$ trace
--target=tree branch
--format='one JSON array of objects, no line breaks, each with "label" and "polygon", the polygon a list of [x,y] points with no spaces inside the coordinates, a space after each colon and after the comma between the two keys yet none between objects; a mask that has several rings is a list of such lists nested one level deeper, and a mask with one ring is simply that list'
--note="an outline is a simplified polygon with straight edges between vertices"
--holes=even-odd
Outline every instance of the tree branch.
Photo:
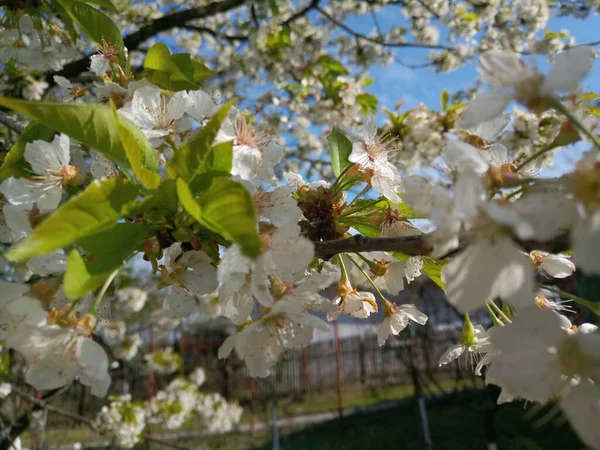
[{"label": "tree branch", "polygon": [[[130,51],[136,50],[143,42],[162,32],[169,30],[173,28],[181,27],[190,21],[209,17],[234,9],[246,3],[249,0],[225,0],[214,2],[202,7],[196,7],[176,12],[162,17],[128,35],[124,39],[125,47]],[[88,69],[89,63],[89,55],[67,64],[59,71],[46,74],[46,80],[50,85],[54,84],[53,77],[56,75],[62,76],[69,79]]]},{"label": "tree branch", "polygon": [[317,5],[315,9],[329,21],[343,30],[357,39],[361,39],[385,47],[391,47],[398,48],[402,47],[411,48],[437,49],[448,50],[455,50],[451,47],[440,45],[431,45],[418,43],[398,42],[387,42],[359,33],[335,18]]},{"label": "tree branch", "polygon": [[195,31],[195,32],[208,34],[212,36],[216,39],[224,39],[231,42],[240,41],[246,41],[250,38],[245,35],[233,35],[221,34],[214,30],[207,27],[204,27],[192,25],[185,25],[180,27],[180,28],[191,31]]},{"label": "tree branch", "polygon": [[318,6],[320,0],[312,0],[309,5],[308,5],[304,8],[298,11],[281,23],[281,26],[284,27],[290,24],[296,20],[304,16],[309,12],[314,9]]},{"label": "tree branch", "polygon": [[[370,252],[376,251],[397,252],[410,256],[426,256],[430,254],[432,250],[430,242],[429,235],[425,235],[402,237],[378,238],[371,238],[360,235],[356,235],[345,239],[318,242],[314,242],[316,256],[321,258],[327,260],[339,253]],[[539,250],[546,251],[550,253],[559,253],[568,249],[570,242],[568,232],[558,236],[554,239],[546,242],[530,241],[523,241],[519,242],[523,249],[527,251]]]},{"label": "tree branch", "polygon": [[85,425],[93,431],[96,431],[96,427],[93,421],[85,417],[75,414],[63,409],[50,404],[45,401],[27,393],[17,388],[13,387],[12,392],[21,397],[25,399],[31,403],[39,407],[71,419],[81,423]]},{"label": "tree branch", "polygon": [[0,111],[0,123],[16,133],[22,134],[25,128],[25,125],[13,118],[9,115],[2,111]]}]

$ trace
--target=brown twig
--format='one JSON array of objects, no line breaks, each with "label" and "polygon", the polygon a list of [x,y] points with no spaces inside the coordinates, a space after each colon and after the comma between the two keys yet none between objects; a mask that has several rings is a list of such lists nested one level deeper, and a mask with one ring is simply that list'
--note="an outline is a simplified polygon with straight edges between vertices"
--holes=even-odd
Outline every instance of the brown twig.
[{"label": "brown twig", "polygon": [[[191,8],[183,10],[161,17],[142,27],[124,38],[124,45],[130,52],[137,49],[143,42],[153,37],[162,32],[175,28],[180,27],[191,21],[208,17],[237,8],[247,2],[247,0],[224,0],[211,3],[204,6]],[[62,70],[55,72],[47,73],[46,80],[50,85],[54,85],[53,77],[56,75],[62,76],[69,79],[89,69],[89,55],[65,65]]]},{"label": "brown twig", "polygon": [[[316,242],[314,243],[316,256],[329,260],[332,256],[341,253],[384,251],[389,252],[398,252],[410,256],[426,256],[430,254],[432,250],[430,242],[429,235],[425,235],[402,237],[378,238],[371,238],[360,235],[356,235],[345,239]],[[568,233],[564,233],[550,241],[542,242],[528,240],[519,242],[523,249],[527,251],[538,250],[547,251],[551,253],[559,253],[568,249],[570,244]]]},{"label": "brown twig", "polygon": [[0,123],[16,133],[22,134],[25,128],[25,125],[13,118],[9,115],[2,111],[0,111]]}]

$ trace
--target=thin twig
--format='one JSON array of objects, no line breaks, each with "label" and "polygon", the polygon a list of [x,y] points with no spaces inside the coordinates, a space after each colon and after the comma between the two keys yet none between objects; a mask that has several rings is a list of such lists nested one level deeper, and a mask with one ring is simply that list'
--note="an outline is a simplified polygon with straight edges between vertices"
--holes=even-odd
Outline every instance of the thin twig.
[{"label": "thin twig", "polygon": [[318,5],[314,8],[329,21],[343,30],[357,39],[361,39],[385,47],[397,47],[416,48],[433,49],[454,50],[450,47],[441,45],[431,45],[412,42],[413,43],[403,42],[388,42],[359,33],[342,22],[336,19]]},{"label": "thin twig", "polygon": [[12,392],[19,396],[40,407],[41,408],[69,418],[85,425],[93,431],[97,431],[96,427],[93,421],[85,417],[75,414],[63,409],[50,404],[43,400],[37,398],[18,388],[13,387]]},{"label": "thin twig", "polygon": [[9,115],[2,111],[0,111],[0,124],[4,125],[11,130],[18,134],[22,134],[25,128],[25,125],[13,118]]}]

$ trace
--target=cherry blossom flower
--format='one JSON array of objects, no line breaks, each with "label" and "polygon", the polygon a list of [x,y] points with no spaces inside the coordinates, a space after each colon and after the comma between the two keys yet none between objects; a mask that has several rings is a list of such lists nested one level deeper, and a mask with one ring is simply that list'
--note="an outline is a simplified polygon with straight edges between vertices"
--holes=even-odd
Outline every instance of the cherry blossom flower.
[{"label": "cherry blossom flower", "polygon": [[472,101],[464,112],[459,124],[464,129],[500,116],[511,101],[515,100],[535,110],[543,104],[546,98],[552,97],[556,92],[570,92],[578,88],[580,82],[591,69],[593,60],[593,51],[591,47],[584,46],[571,49],[561,53],[556,57],[548,75],[544,76],[534,67],[526,65],[516,53],[495,50],[484,53],[480,58],[478,68],[484,81],[488,82],[495,89],[489,92],[481,94]]},{"label": "cherry blossom flower", "polygon": [[240,111],[234,117],[225,119],[217,135],[215,142],[233,141],[233,157],[231,174],[250,181],[257,179],[273,184],[274,168],[280,161],[283,155],[283,148],[270,138],[268,134],[252,125]]},{"label": "cherry blossom flower", "polygon": [[69,139],[67,135],[61,134],[55,137],[51,143],[39,140],[26,145],[24,156],[25,160],[31,165],[33,175],[26,178],[9,178],[0,184],[0,190],[12,205],[24,205],[29,209],[35,206],[41,212],[50,212],[57,208],[61,199],[64,187],[74,183],[78,170],[75,166],[70,165],[70,150]]},{"label": "cherry blossom flower", "polygon": [[541,251],[530,251],[530,257],[539,273],[547,277],[560,278],[565,278],[573,274],[576,268],[574,263],[566,255],[560,254],[556,255]]},{"label": "cherry blossom flower", "polygon": [[176,134],[178,130],[176,124],[177,120],[182,118],[188,109],[190,104],[188,94],[184,91],[178,92],[169,97],[162,96],[158,88],[151,86],[143,86],[134,91],[132,101],[118,111],[121,114],[139,126],[146,136],[151,139],[161,138],[167,136]]},{"label": "cherry blossom flower", "polygon": [[417,309],[414,305],[410,304],[397,305],[384,299],[383,302],[383,306],[385,317],[379,328],[377,337],[379,346],[383,346],[390,335],[397,335],[406,328],[411,320],[424,326],[427,321],[428,317]]},{"label": "cherry blossom flower", "polygon": [[363,138],[364,142],[355,142],[348,161],[358,164],[361,171],[367,171],[370,175],[370,182],[375,190],[390,200],[395,203],[401,203],[401,199],[397,193],[401,188],[401,177],[399,171],[389,160],[390,154],[396,150],[389,147],[391,143],[389,139],[384,136],[377,136],[377,128],[375,120],[372,116],[368,116],[363,126]]}]

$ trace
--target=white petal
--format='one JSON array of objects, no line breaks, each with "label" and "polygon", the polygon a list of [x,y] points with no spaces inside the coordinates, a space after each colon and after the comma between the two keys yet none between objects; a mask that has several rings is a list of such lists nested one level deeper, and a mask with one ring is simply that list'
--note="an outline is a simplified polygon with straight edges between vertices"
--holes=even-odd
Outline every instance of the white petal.
[{"label": "white petal", "polygon": [[461,141],[455,140],[446,143],[443,152],[443,157],[447,165],[453,170],[461,172],[467,169],[471,170],[479,174],[485,173],[488,169],[488,164],[482,155],[481,151],[471,145]]},{"label": "white petal", "polygon": [[379,346],[383,346],[390,335],[391,333],[390,321],[389,317],[385,317],[378,330],[378,338],[377,336]]},{"label": "white petal", "polygon": [[575,254],[575,259],[578,265],[588,274],[600,274],[600,210],[583,220],[579,220],[572,231],[572,243]]},{"label": "white petal", "polygon": [[487,191],[483,185],[480,174],[470,169],[466,169],[460,176],[457,181],[455,186],[454,205],[454,213],[460,217],[467,218],[474,217],[485,199]]},{"label": "white petal", "polygon": [[504,236],[491,241],[487,239],[480,239],[469,246],[449,262],[446,269],[447,284],[445,288],[449,301],[462,312],[472,311],[483,307],[486,302],[499,298],[510,302],[519,307],[533,304],[533,268],[528,257],[522,255],[519,248],[515,245],[510,237]]},{"label": "white petal", "polygon": [[405,263],[400,261],[390,263],[388,266],[388,272],[384,275],[385,283],[386,281],[387,290],[393,295],[398,295],[404,288],[404,283],[403,278],[405,274]]},{"label": "white petal", "polygon": [[260,150],[246,145],[241,145],[237,146],[234,146],[233,153],[233,157],[231,175],[238,176],[244,180],[249,180],[253,179],[257,172],[262,156]]},{"label": "white petal", "polygon": [[600,417],[600,390],[598,384],[594,383],[590,380],[583,378],[578,385],[571,388],[570,392],[560,400],[560,405],[568,418],[571,425],[583,442],[590,448],[596,449],[600,448],[600,427],[598,427],[598,420]]},{"label": "white petal", "polygon": [[444,365],[449,363],[459,358],[464,352],[466,347],[461,344],[457,344],[452,346],[440,357],[439,362],[439,366]]},{"label": "white petal", "polygon": [[417,309],[414,305],[410,304],[399,305],[399,310],[402,314],[406,316],[411,320],[421,325],[425,325],[428,319],[428,316]]},{"label": "white petal", "polygon": [[549,276],[556,278],[564,278],[570,276],[575,270],[575,265],[565,256],[557,255],[549,255],[545,256],[539,268],[543,270],[543,272]]},{"label": "white petal", "polygon": [[376,121],[374,116],[368,115],[365,120],[363,127],[363,137],[365,142],[369,145],[374,144],[377,133],[377,126]]},{"label": "white petal", "polygon": [[510,92],[499,90],[494,90],[489,92],[481,94],[471,101],[463,113],[458,125],[461,128],[468,128],[484,122],[498,118],[504,111],[512,99]]},{"label": "white petal", "polygon": [[31,258],[27,263],[27,267],[35,274],[42,276],[47,276],[53,274],[57,274],[65,272],[67,264],[67,258],[65,253],[62,249],[46,255]]},{"label": "white petal", "polygon": [[195,91],[188,91],[188,96],[190,100],[190,106],[186,113],[197,121],[202,123],[204,119],[213,115],[219,108],[208,94],[200,89]]},{"label": "white petal", "polygon": [[593,67],[594,56],[593,55],[593,48],[589,46],[580,46],[565,51],[561,53],[556,57],[549,74],[546,78],[544,84],[545,93],[550,94],[556,91],[569,92],[577,89],[581,81]]},{"label": "white petal", "polygon": [[488,121],[482,122],[473,127],[470,127],[467,131],[472,134],[476,135],[486,141],[490,141],[494,139],[500,135],[506,128],[510,122],[510,115],[505,113],[499,116]]},{"label": "white petal", "polygon": [[273,178],[274,174],[274,169],[276,165],[280,162],[283,156],[283,147],[275,142],[274,141],[270,141],[263,150],[261,162],[257,172],[257,176],[264,181],[269,181]]}]

